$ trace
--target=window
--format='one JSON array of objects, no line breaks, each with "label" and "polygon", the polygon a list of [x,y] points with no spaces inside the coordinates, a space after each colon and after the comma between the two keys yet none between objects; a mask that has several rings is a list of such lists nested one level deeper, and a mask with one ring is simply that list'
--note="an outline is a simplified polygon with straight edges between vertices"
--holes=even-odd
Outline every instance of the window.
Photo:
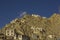
[{"label": "window", "polygon": [[9,33],[9,30],[6,32]]},{"label": "window", "polygon": [[8,33],[7,35],[9,35]]},{"label": "window", "polygon": [[10,32],[13,33],[13,30]]},{"label": "window", "polygon": [[8,36],[11,34],[7,33],[5,34]]},{"label": "window", "polygon": [[15,34],[11,33],[12,36]]},{"label": "window", "polygon": [[8,30],[6,30],[6,35],[9,36],[10,31]]},{"label": "window", "polygon": [[14,34],[14,30],[11,30],[11,36],[15,35]]}]

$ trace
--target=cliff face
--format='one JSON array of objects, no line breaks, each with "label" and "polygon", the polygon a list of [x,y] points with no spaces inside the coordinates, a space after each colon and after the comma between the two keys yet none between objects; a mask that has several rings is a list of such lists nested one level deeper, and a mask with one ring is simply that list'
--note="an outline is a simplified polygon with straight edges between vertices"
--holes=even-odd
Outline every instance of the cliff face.
[{"label": "cliff face", "polygon": [[16,31],[19,33],[23,33],[21,34],[25,35],[29,36],[31,40],[54,40],[58,38],[59,36],[60,38],[60,30],[59,32],[60,28],[60,14],[53,14],[50,18],[42,17],[38,15],[33,14],[31,15],[25,15],[21,18],[17,18],[13,20],[3,28],[2,29],[3,33],[5,33],[5,30],[7,27],[13,29],[13,28],[17,30]]}]

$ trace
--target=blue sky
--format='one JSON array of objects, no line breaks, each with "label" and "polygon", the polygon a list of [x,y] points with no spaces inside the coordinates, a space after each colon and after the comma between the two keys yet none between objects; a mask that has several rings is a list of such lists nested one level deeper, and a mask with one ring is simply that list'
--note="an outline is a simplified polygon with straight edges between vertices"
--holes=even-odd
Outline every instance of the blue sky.
[{"label": "blue sky", "polygon": [[54,13],[59,13],[60,0],[0,0],[0,28],[4,26],[5,24],[9,23],[9,22],[17,17],[19,17],[20,14],[25,11],[25,12],[29,12],[27,13],[32,14],[33,13],[38,14],[42,16],[49,17]]}]

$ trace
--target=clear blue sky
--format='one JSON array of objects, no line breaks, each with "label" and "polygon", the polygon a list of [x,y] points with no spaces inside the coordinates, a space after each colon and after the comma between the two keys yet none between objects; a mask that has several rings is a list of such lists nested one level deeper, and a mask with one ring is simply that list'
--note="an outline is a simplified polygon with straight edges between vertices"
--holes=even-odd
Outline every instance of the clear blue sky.
[{"label": "clear blue sky", "polygon": [[10,22],[11,20],[17,18],[15,17],[19,17],[20,13],[24,11],[25,11],[32,14],[33,13],[38,14],[42,16],[50,17],[53,13],[58,13],[59,12],[58,9],[60,5],[60,0],[0,0],[0,28],[4,26],[6,24]]}]

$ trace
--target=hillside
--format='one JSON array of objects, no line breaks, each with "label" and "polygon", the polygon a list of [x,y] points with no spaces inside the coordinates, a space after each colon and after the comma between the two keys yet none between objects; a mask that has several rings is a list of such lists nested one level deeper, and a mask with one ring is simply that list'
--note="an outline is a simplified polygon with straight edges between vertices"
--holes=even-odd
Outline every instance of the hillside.
[{"label": "hillside", "polygon": [[42,17],[38,15],[33,14],[31,15],[27,14],[25,15],[21,18],[17,18],[11,21],[10,23],[5,25],[4,28],[1,29],[1,32],[5,34],[5,32],[6,30],[4,29],[8,28],[15,29],[16,32],[20,34],[25,35],[30,37],[30,40],[55,40],[60,38],[60,30],[59,32],[60,28],[60,14],[58,14],[54,13],[50,18]]}]

